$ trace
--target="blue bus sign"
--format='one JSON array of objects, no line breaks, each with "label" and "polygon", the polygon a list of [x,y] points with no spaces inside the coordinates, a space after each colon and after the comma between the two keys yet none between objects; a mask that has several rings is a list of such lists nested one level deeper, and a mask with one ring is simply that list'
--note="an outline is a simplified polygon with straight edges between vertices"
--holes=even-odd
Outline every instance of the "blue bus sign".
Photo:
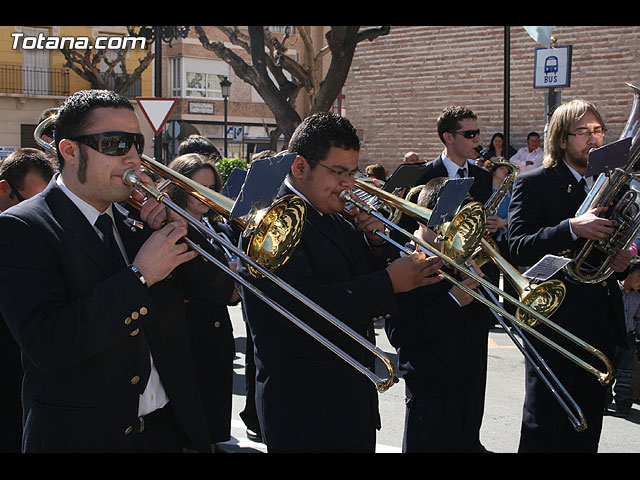
[{"label": "blue bus sign", "polygon": [[536,49],[534,76],[534,88],[570,87],[571,57],[571,46],[559,46],[561,47],[541,48]]}]

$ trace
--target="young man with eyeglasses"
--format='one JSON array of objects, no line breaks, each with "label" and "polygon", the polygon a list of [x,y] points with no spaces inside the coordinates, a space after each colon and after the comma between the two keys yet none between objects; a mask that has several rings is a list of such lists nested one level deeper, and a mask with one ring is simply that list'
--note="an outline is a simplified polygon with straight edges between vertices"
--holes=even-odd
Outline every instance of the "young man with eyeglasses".
[{"label": "young man with eyeglasses", "polygon": [[128,100],[110,91],[92,90],[74,93],[60,106],[55,126],[55,145],[61,170],[42,193],[13,207],[0,216],[0,310],[23,352],[23,452],[180,452],[185,446],[206,452],[210,447],[191,360],[184,314],[184,302],[193,288],[205,293],[218,272],[180,242],[187,232],[185,220],[169,218],[164,206],[152,199],[145,201],[139,213],[140,221],[119,204],[130,197],[133,187],[123,184],[123,173],[130,168],[147,183],[152,181],[140,172],[143,139],[134,109]]},{"label": "young man with eyeglasses", "polygon": [[[551,116],[545,141],[545,156],[542,167],[518,176],[514,183],[509,215],[509,252],[518,265],[532,266],[547,254],[572,257],[585,239],[600,240],[613,232],[612,221],[597,216],[603,208],[595,208],[579,216],[575,216],[594,179],[585,177],[590,149],[603,146],[606,126],[594,104],[581,100],[574,100],[559,106]],[[532,343],[584,413],[587,424],[586,431],[576,432],[558,403],[528,363],[526,369],[526,389],[519,452],[597,452],[605,401],[606,387],[601,385],[596,377],[549,347],[532,338]],[[623,305],[616,277],[623,278],[631,257],[630,251],[619,251],[610,265],[616,273],[604,281],[592,284],[575,281],[561,270],[553,277],[563,281],[567,289],[564,301],[550,320],[612,358],[616,344],[623,345],[626,340]],[[543,324],[537,330],[563,347],[571,349],[572,343]],[[605,368],[596,360],[595,368]],[[582,355],[591,364],[595,357],[587,358]]]},{"label": "young man with eyeglasses", "polygon": [[[303,234],[290,259],[274,273],[371,342],[375,343],[374,322],[399,314],[394,294],[441,280],[434,272],[443,265],[439,259],[420,253],[388,263],[389,256],[398,256],[398,251],[374,233],[383,230],[382,222],[363,212],[345,213],[346,203],[343,193],[353,190],[358,167],[360,143],[354,127],[343,117],[330,113],[320,113],[306,118],[293,134],[287,150],[297,155],[279,194],[297,194],[307,202],[307,217]],[[263,438],[270,452],[374,452],[380,421],[376,388],[369,379],[297,326],[250,293],[245,291],[244,299],[247,317],[255,347],[256,381],[256,405]],[[252,278],[243,264],[239,270],[261,290],[359,363],[373,370],[375,359],[371,353],[336,327],[269,281]]]}]

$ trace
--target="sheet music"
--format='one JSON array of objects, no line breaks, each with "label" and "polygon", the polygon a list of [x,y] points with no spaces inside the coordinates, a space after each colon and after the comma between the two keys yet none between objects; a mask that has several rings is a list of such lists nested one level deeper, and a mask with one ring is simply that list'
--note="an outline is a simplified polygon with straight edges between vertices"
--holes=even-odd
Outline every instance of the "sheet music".
[{"label": "sheet music", "polygon": [[537,280],[546,281],[554,275],[570,262],[571,262],[571,259],[564,257],[560,257],[548,254],[547,254],[538,262],[522,274],[525,277],[532,280]]}]

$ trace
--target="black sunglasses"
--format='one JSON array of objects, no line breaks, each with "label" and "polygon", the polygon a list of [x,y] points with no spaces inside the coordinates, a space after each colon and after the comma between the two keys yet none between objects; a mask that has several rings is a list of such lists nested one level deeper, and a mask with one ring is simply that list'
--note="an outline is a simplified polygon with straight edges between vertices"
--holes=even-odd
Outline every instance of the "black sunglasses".
[{"label": "black sunglasses", "polygon": [[24,196],[23,198],[22,196],[9,180],[5,180],[9,186],[11,190],[11,193],[15,196],[19,203],[25,200]]},{"label": "black sunglasses", "polygon": [[454,131],[450,133],[454,134],[458,134],[463,136],[468,139],[470,139],[475,138],[475,137],[480,135],[480,129],[476,129],[478,130],[474,130]]},{"label": "black sunglasses", "polygon": [[78,141],[105,155],[114,156],[122,156],[127,154],[130,150],[132,146],[135,146],[137,152],[140,156],[144,150],[144,135],[140,133],[116,132],[106,132],[94,134],[83,135],[72,138],[70,140]]}]

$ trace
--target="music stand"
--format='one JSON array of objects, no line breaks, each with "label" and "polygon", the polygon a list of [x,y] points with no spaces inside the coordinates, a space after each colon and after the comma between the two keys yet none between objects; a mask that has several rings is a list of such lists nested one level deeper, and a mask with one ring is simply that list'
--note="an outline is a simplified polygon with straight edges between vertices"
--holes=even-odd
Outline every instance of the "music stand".
[{"label": "music stand", "polygon": [[627,164],[632,138],[628,137],[591,150],[589,153],[587,168],[585,173],[585,177],[596,177],[605,172],[610,171]]},{"label": "music stand", "polygon": [[399,165],[385,183],[383,190],[388,192],[392,192],[397,188],[411,188],[417,185],[418,182],[424,173],[427,165],[426,163],[408,163]]},{"label": "music stand", "polygon": [[438,198],[428,223],[428,227],[436,226],[449,221],[453,219],[466,195],[467,195],[474,181],[473,177],[467,177],[465,178],[453,178],[446,181],[440,188],[438,192]]},{"label": "music stand", "polygon": [[270,206],[273,202],[279,190],[297,155],[296,153],[287,153],[252,161],[242,186],[232,209],[230,217],[231,220],[238,218]]},{"label": "music stand", "polygon": [[235,199],[239,193],[245,180],[247,174],[247,170],[235,167],[229,176],[226,183],[222,189],[222,194],[229,198]]}]

